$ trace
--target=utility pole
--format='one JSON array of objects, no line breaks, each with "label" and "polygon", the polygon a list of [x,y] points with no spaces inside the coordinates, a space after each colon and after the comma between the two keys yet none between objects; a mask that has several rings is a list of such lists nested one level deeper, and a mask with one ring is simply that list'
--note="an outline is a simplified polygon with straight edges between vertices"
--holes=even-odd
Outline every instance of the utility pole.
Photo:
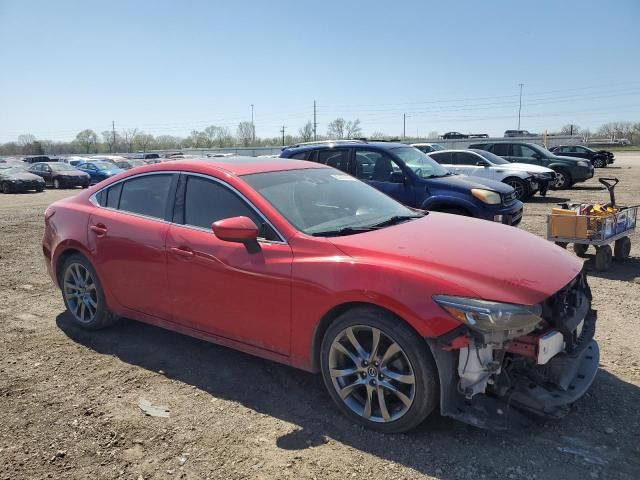
[{"label": "utility pole", "polygon": [[314,141],[317,141],[317,119],[316,104],[316,100],[314,100],[313,107],[313,133]]},{"label": "utility pole", "polygon": [[254,114],[254,104],[252,104],[250,105],[251,109],[251,117],[252,135],[252,140],[255,145],[255,133]]},{"label": "utility pole", "polygon": [[406,114],[407,113],[403,114],[403,141],[406,137]]},{"label": "utility pole", "polygon": [[115,123],[112,119],[112,137],[113,147],[112,145],[111,153],[113,153],[112,149],[114,149],[116,145],[116,140],[115,127]]},{"label": "utility pole", "polygon": [[282,134],[282,146],[285,146],[285,132],[286,126],[282,126],[281,130],[280,131]]},{"label": "utility pole", "polygon": [[520,88],[519,102],[518,119],[518,125],[517,129],[520,130],[521,118],[522,97],[522,93],[524,84],[523,83],[519,83],[521,84],[518,84]]}]

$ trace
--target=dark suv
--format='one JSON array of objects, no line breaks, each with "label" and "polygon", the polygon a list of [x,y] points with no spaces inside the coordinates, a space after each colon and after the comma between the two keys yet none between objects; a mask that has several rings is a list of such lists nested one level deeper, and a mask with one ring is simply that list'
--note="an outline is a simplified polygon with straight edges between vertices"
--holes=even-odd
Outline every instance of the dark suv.
[{"label": "dark suv", "polygon": [[559,156],[555,155],[545,148],[533,143],[515,142],[498,142],[494,143],[478,143],[469,145],[469,149],[480,149],[489,151],[511,162],[526,163],[543,166],[552,169],[556,172],[556,178],[552,184],[552,188],[569,188],[578,182],[586,181],[594,176],[594,168],[591,162],[575,158]]},{"label": "dark suv", "polygon": [[579,145],[561,145],[549,149],[553,154],[586,159],[591,161],[594,167],[599,168],[605,167],[615,162],[614,154],[605,150],[595,150],[585,146]]},{"label": "dark suv", "polygon": [[510,225],[516,225],[521,221],[523,205],[517,200],[513,188],[500,182],[479,178],[453,174],[420,151],[413,147],[399,143],[352,141],[336,141],[298,145],[283,149],[281,157],[313,161],[331,166],[356,177],[410,207],[459,214],[499,222]]}]

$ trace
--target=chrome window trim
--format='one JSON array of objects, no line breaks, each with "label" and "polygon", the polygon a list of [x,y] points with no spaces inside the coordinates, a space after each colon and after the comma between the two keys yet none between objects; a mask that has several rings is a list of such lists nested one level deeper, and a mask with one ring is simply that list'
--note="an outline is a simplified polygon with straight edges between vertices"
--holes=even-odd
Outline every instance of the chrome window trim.
[{"label": "chrome window trim", "polygon": [[207,229],[202,227],[184,224],[180,224],[162,219],[124,210],[117,209],[100,205],[97,200],[96,196],[104,190],[131,179],[150,175],[167,174],[191,175],[201,177],[215,182],[229,189],[241,198],[276,234],[280,240],[271,240],[260,238],[257,240],[262,243],[283,244],[288,244],[284,237],[280,232],[262,212],[248,199],[244,195],[231,185],[215,177],[209,175],[187,171],[182,171],[165,170],[161,171],[147,172],[126,177],[103,187],[92,194],[88,199],[95,207],[150,220],[204,232],[212,233],[211,229]]}]

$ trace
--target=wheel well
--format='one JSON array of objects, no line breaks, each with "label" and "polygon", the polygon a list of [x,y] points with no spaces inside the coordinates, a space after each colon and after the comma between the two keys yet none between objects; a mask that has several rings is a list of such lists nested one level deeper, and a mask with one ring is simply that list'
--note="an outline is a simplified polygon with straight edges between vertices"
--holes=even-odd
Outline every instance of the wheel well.
[{"label": "wheel well", "polygon": [[319,360],[320,350],[323,338],[327,330],[334,320],[347,311],[360,307],[366,307],[376,309],[391,314],[404,323],[420,337],[422,336],[417,332],[413,326],[393,312],[387,309],[375,304],[364,302],[348,302],[334,307],[325,314],[318,323],[314,334],[312,346],[311,366],[313,371],[319,371]]},{"label": "wheel well", "polygon": [[525,180],[519,177],[515,176],[510,176],[503,179],[502,182],[505,183],[510,180],[517,180],[521,182],[525,183]]},{"label": "wheel well", "polygon": [[60,254],[57,260],[56,265],[56,277],[60,286],[61,284],[62,268],[67,258],[75,254],[84,255],[78,250],[73,248],[69,248]]}]

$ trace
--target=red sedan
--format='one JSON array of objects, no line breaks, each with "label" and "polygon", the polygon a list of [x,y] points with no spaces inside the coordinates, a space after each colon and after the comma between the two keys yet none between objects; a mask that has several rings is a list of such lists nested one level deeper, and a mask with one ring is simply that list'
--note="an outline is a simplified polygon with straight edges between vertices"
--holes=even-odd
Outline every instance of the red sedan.
[{"label": "red sedan", "polygon": [[519,410],[558,417],[588,389],[596,374],[599,354],[594,335],[596,317],[581,261],[553,244],[518,229],[459,216],[411,210],[357,179],[323,165],[296,160],[237,157],[170,162],[140,167],[111,178],[75,196],[55,203],[46,210],[43,249],[50,275],[62,291],[64,302],[76,324],[89,329],[101,329],[122,316],[143,321],[307,370],[321,371],[329,393],[340,409],[358,423],[383,432],[403,432],[421,423],[439,404],[441,413],[479,426],[497,428],[521,420]]}]

